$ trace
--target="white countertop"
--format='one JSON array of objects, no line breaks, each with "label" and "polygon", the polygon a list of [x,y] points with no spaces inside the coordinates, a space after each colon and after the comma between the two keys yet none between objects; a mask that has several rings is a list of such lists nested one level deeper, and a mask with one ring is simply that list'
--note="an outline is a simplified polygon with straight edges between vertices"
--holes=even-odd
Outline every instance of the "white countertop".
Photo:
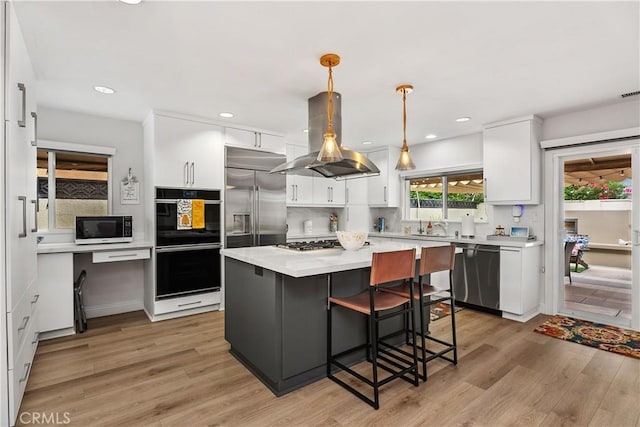
[{"label": "white countertop", "polygon": [[227,249],[221,249],[221,255],[294,277],[302,277],[320,274],[324,274],[367,267],[371,266],[372,252],[382,252],[416,248],[416,259],[420,259],[420,246],[442,246],[439,242],[431,242],[427,245],[423,242],[414,241],[400,242],[370,243],[355,251],[348,251],[341,248],[313,250],[309,251],[298,251],[270,246],[251,247]]},{"label": "white countertop", "polygon": [[108,243],[102,244],[80,245],[73,243],[41,243],[37,245],[37,254],[58,253],[64,253],[66,252],[81,253],[103,251],[120,250],[143,249],[153,247],[153,243],[149,241],[135,241],[127,243]]},{"label": "white countertop", "polygon": [[367,236],[372,237],[400,239],[439,242],[468,243],[512,247],[527,247],[540,246],[544,244],[544,241],[540,240],[529,241],[503,240],[490,240],[481,237],[475,238],[457,238],[449,236],[438,236],[416,235],[406,235],[402,233],[386,232],[382,233],[376,232],[370,232]]}]

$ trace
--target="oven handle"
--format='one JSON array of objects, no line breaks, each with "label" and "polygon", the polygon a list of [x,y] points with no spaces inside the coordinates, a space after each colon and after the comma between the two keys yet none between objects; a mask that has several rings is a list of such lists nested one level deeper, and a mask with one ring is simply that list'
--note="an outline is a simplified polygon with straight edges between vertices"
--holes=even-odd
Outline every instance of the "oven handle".
[{"label": "oven handle", "polygon": [[189,251],[199,250],[214,249],[221,249],[221,244],[204,244],[200,245],[184,245],[176,246],[156,247],[156,253],[176,252]]},{"label": "oven handle", "polygon": [[[178,200],[179,199],[155,199],[155,203],[158,204],[162,203],[167,204],[177,204]],[[223,203],[219,200],[205,200],[205,204],[220,204]]]}]

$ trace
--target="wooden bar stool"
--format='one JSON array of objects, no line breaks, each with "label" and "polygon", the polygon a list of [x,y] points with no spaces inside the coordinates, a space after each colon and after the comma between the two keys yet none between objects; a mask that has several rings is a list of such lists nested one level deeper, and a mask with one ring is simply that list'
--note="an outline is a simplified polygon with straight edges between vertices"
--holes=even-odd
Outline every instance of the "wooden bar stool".
[{"label": "wooden bar stool", "polygon": [[[327,321],[327,377],[339,384],[376,409],[379,409],[379,387],[397,378],[402,378],[418,387],[419,383],[417,361],[417,351],[415,330],[413,334],[412,349],[411,353],[385,342],[379,338],[379,322],[392,317],[411,315],[412,321],[416,321],[413,306],[413,292],[407,297],[379,291],[379,285],[397,281],[413,283],[416,249],[389,252],[373,253],[369,289],[353,296],[345,297],[331,297],[331,285],[329,291]],[[334,355],[332,351],[332,305],[337,305],[364,314],[368,316],[367,331],[367,342]],[[366,349],[367,360],[372,364],[372,380],[336,360],[361,349]],[[373,400],[332,374],[332,364],[373,388]],[[392,374],[384,379],[378,379],[378,367]]]},{"label": "wooden bar stool", "polygon": [[[421,257],[419,269],[419,281],[411,286],[405,283],[398,286],[384,288],[384,291],[407,298],[411,297],[419,300],[420,335],[421,343],[420,350],[422,355],[418,359],[422,364],[422,372],[421,377],[425,382],[427,378],[427,362],[436,358],[441,358],[457,365],[457,348],[455,318],[455,309],[453,285],[453,272],[455,257],[455,246],[452,244],[448,246],[421,247]],[[437,303],[449,301],[450,307],[451,329],[452,343],[435,337],[428,331],[424,317],[424,308],[427,307],[427,315],[430,315],[430,306]],[[425,283],[426,276],[439,271],[449,271],[449,288],[444,288]],[[445,347],[438,351],[427,349],[426,344],[427,339]],[[415,337],[415,324],[412,319],[411,333]],[[452,358],[446,354],[450,352],[454,353]]]}]

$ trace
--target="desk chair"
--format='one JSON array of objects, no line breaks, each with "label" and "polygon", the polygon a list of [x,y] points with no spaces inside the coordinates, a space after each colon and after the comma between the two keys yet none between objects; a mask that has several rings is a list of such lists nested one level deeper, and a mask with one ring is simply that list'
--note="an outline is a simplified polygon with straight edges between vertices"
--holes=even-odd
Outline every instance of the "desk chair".
[{"label": "desk chair", "polygon": [[83,285],[85,281],[86,277],[86,271],[83,269],[74,283],[74,323],[77,323],[77,331],[82,334],[87,328],[87,322],[83,299]]}]

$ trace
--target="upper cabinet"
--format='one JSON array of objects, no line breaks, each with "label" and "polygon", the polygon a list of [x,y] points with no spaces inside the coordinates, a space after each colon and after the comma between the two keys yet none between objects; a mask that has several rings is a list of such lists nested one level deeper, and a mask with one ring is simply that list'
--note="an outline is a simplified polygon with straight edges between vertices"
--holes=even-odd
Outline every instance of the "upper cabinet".
[{"label": "upper cabinet", "polygon": [[266,151],[276,153],[285,154],[286,150],[286,142],[284,138],[280,136],[265,133],[227,127],[224,130],[224,144],[230,146]]},{"label": "upper cabinet", "polygon": [[353,178],[345,180],[346,184],[346,190],[345,201],[347,205],[364,205],[368,204],[368,183],[371,178]]},{"label": "upper cabinet", "polygon": [[[307,176],[291,174],[287,174],[286,179],[287,187],[286,194],[287,206],[305,205],[308,206],[313,204],[313,182],[314,178],[311,175]],[[298,157],[307,154],[308,150],[305,146],[291,144],[287,144],[287,162],[291,161]]]},{"label": "upper cabinet", "polygon": [[400,152],[399,147],[392,147],[390,146],[383,149],[370,152],[366,154],[372,162],[377,166],[380,171],[380,175],[367,178],[368,182],[368,202],[370,206],[379,207],[400,207],[400,181],[399,174],[395,169],[395,165],[398,159]]},{"label": "upper cabinet", "polygon": [[315,176],[313,179],[313,204],[319,206],[344,206],[345,202],[345,180],[337,180],[330,178]]},{"label": "upper cabinet", "polygon": [[486,125],[483,132],[483,153],[485,188],[485,202],[492,204],[539,204],[541,199],[541,150],[539,146],[539,140],[541,125],[541,120],[534,116],[528,116],[523,118]]},{"label": "upper cabinet", "polygon": [[151,149],[153,162],[150,172],[153,180],[153,185],[163,187],[182,187],[212,189],[222,189],[224,184],[224,167],[223,163],[224,151],[222,140],[222,127],[202,121],[192,120],[159,114],[154,114],[145,121],[145,132],[146,146]]}]

